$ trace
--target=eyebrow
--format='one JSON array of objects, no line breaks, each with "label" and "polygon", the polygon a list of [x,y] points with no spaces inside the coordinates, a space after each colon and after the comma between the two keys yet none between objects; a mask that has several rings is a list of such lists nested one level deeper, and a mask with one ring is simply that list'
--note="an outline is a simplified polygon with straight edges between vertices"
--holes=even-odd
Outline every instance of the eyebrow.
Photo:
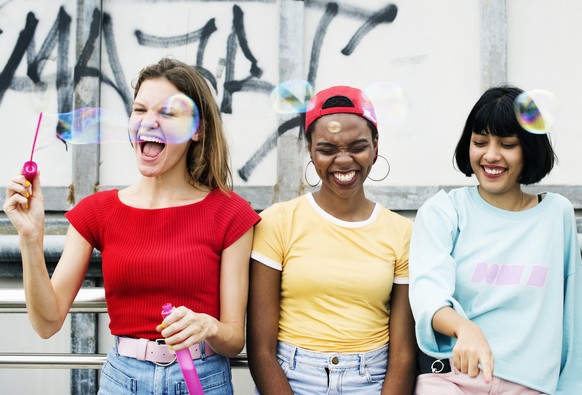
[{"label": "eyebrow", "polygon": [[[366,139],[357,139],[359,140],[352,141],[352,142],[348,144],[348,146],[352,146],[364,143],[369,144],[369,141]],[[320,146],[336,146],[338,145],[333,143],[327,142],[319,142],[315,145]]]}]

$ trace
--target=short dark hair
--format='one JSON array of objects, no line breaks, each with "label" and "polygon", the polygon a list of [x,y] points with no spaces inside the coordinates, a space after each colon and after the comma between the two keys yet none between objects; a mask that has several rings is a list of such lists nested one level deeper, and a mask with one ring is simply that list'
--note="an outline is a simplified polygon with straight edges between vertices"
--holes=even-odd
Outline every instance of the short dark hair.
[{"label": "short dark hair", "polygon": [[514,111],[514,103],[517,97],[524,91],[520,88],[505,85],[488,89],[478,100],[468,116],[461,136],[455,150],[455,158],[458,169],[468,177],[474,173],[469,160],[469,152],[472,133],[483,133],[501,137],[512,136],[516,135],[522,147],[524,161],[523,170],[517,182],[526,185],[533,184],[538,182],[551,172],[557,158],[550,141],[548,134],[540,134],[530,133],[521,126]]}]

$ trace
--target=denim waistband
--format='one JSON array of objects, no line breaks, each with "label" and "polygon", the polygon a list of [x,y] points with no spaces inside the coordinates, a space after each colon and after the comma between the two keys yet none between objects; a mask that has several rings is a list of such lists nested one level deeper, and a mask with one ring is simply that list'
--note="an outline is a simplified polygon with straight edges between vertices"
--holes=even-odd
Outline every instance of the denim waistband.
[{"label": "denim waistband", "polygon": [[362,370],[366,365],[366,363],[371,363],[375,361],[379,358],[385,360],[388,349],[388,345],[366,352],[354,353],[326,352],[320,352],[307,350],[279,340],[277,353],[280,358],[288,361],[292,369],[295,367],[295,362],[299,361],[303,364],[317,366],[323,366],[330,369],[359,367]]}]

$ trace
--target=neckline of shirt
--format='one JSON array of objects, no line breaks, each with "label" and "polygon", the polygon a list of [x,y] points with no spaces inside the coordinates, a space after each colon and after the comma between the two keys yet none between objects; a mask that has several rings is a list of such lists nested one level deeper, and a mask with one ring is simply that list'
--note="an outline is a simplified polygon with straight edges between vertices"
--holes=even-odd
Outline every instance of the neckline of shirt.
[{"label": "neckline of shirt", "polygon": [[549,204],[553,197],[552,193],[544,192],[545,195],[541,202],[540,202],[533,207],[519,211],[511,211],[499,208],[490,204],[482,198],[478,191],[477,186],[473,186],[467,188],[471,200],[479,207],[480,207],[490,214],[495,215],[499,217],[511,219],[522,219],[532,217],[538,215],[545,205]]},{"label": "neckline of shirt", "polygon": [[307,201],[317,214],[318,214],[323,218],[328,221],[339,226],[347,228],[358,228],[366,226],[374,222],[377,218],[380,212],[381,206],[379,203],[375,203],[374,208],[370,216],[366,220],[360,221],[347,221],[339,219],[333,216],[321,208],[316,202],[311,191],[305,195]]},{"label": "neckline of shirt", "polygon": [[210,200],[209,197],[214,194],[215,191],[210,191],[204,198],[199,201],[185,204],[181,205],[164,207],[154,208],[148,208],[138,207],[132,206],[122,201],[119,196],[119,190],[114,188],[115,194],[115,198],[118,204],[124,207],[129,209],[138,210],[146,212],[152,212],[164,210],[177,209],[185,209],[194,207],[199,206]]}]

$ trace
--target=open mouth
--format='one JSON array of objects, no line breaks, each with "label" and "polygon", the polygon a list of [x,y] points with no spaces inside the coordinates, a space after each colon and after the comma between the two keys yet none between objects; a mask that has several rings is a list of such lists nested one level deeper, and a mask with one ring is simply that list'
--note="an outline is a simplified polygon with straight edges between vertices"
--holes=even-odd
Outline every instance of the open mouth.
[{"label": "open mouth", "polygon": [[350,171],[346,173],[340,173],[338,172],[332,173],[333,177],[340,183],[343,184],[347,184],[351,182],[354,178],[356,174],[356,171]]},{"label": "open mouth", "polygon": [[165,141],[158,137],[143,135],[139,135],[138,138],[138,142],[141,151],[144,156],[148,158],[156,158],[164,149],[166,145]]}]

